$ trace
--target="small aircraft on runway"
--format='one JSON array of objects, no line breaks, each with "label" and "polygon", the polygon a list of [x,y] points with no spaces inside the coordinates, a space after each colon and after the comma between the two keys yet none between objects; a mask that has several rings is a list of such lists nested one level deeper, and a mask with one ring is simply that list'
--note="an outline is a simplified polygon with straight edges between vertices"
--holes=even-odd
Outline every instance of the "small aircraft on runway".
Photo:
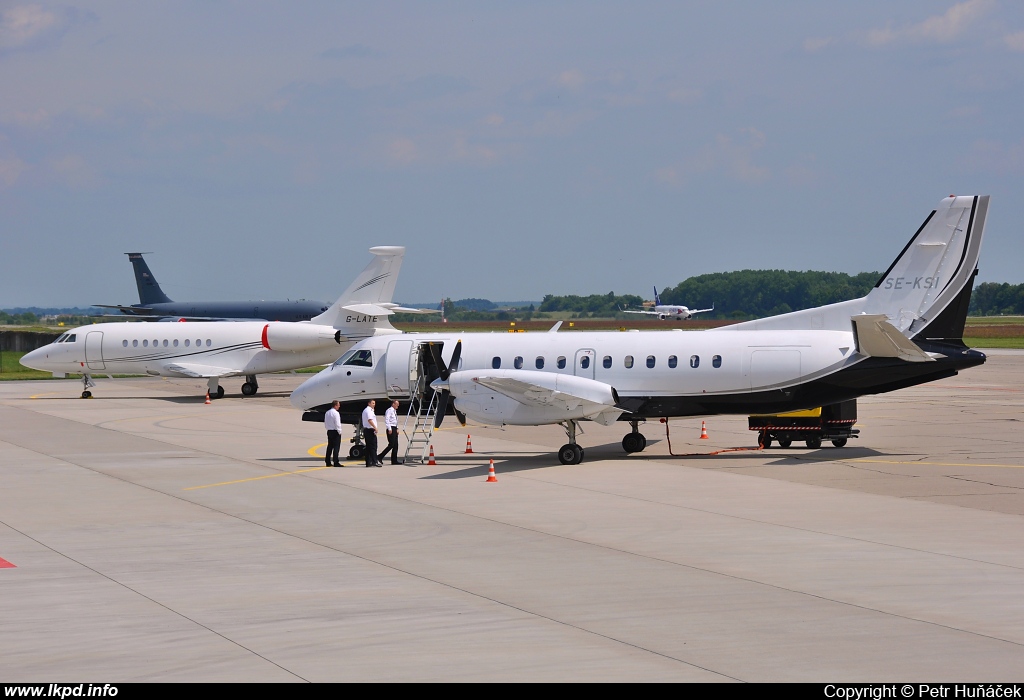
[{"label": "small aircraft on runway", "polygon": [[174,302],[164,293],[141,253],[126,253],[133,264],[140,303],[129,306],[95,304],[97,308],[116,309],[122,314],[140,317],[145,320],[256,320],[296,322],[309,320],[318,315],[327,311],[330,305],[324,302],[307,300],[273,301],[208,301]]},{"label": "small aircraft on runway", "polygon": [[985,355],[964,345],[962,338],[989,205],[989,196],[951,196],[943,199],[866,297],[700,332],[679,333],[658,331],[515,334],[432,333],[370,338],[356,344],[334,364],[303,383],[290,395],[293,406],[317,414],[334,400],[343,401],[343,414],[357,414],[368,399],[399,398],[421,406],[433,404],[423,393],[436,392],[435,428],[451,408],[462,421],[466,416],[487,424],[533,425],[562,424],[570,441],[558,451],[562,464],[579,464],[584,452],[575,440],[580,421],[629,422],[633,429],[621,442],[626,453],[642,451],[647,444],[638,424],[648,419],[719,414],[769,414],[841,403],[864,395],[884,393],[956,375],[959,370],[985,363]]},{"label": "small aircraft on runway", "polygon": [[621,310],[625,313],[654,315],[658,316],[661,320],[687,320],[696,314],[715,310],[713,304],[711,308],[705,309],[698,309],[692,310],[685,306],[679,305],[666,305],[661,303],[660,297],[656,287],[654,287],[654,294],[655,304],[653,309],[635,310]]},{"label": "small aircraft on runway", "polygon": [[369,249],[374,258],[335,303],[310,321],[300,322],[224,321],[165,323],[113,322],[80,327],[65,332],[52,343],[24,355],[19,362],[25,366],[58,374],[83,373],[83,398],[91,398],[92,374],[124,373],[208,379],[209,396],[220,399],[225,394],[219,379],[232,376],[246,376],[241,393],[249,397],[258,391],[257,375],[331,363],[354,343],[376,335],[398,334],[386,318],[393,313],[433,313],[437,311],[403,308],[391,302],[405,250],[404,246],[382,246]]}]

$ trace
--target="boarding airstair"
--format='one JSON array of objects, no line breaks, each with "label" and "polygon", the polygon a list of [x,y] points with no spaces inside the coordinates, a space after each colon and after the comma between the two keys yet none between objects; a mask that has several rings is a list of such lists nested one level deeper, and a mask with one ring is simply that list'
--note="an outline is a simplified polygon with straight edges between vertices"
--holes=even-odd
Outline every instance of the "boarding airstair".
[{"label": "boarding airstair", "polygon": [[403,429],[406,441],[406,449],[404,459],[405,463],[409,464],[410,457],[417,459],[420,464],[426,463],[432,439],[434,417],[437,409],[439,394],[428,387],[426,374],[420,373],[413,392]]}]

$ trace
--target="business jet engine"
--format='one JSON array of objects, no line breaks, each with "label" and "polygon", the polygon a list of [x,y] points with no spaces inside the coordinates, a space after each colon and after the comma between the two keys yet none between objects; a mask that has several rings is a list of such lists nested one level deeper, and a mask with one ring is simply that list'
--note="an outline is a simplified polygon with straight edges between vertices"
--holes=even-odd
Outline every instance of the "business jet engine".
[{"label": "business jet engine", "polygon": [[262,345],[267,349],[276,351],[297,352],[306,351],[341,343],[346,340],[340,332],[329,326],[306,323],[273,322],[265,325],[262,334]]}]

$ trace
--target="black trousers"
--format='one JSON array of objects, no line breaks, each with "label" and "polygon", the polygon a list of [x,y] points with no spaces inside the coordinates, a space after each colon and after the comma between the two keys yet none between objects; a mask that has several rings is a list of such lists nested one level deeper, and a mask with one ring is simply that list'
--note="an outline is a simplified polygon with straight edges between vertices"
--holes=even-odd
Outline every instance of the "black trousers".
[{"label": "black trousers", "polygon": [[375,431],[371,428],[363,428],[364,439],[366,446],[366,458],[365,463],[367,467],[375,466],[377,462],[377,437]]},{"label": "black trousers", "polygon": [[387,429],[387,437],[388,445],[378,456],[378,460],[381,462],[386,454],[391,453],[391,464],[398,464],[398,429],[396,427]]},{"label": "black trousers", "polygon": [[334,430],[327,430],[327,449],[325,457],[325,463],[329,465],[340,466],[339,456],[341,441],[341,435],[340,431]]}]

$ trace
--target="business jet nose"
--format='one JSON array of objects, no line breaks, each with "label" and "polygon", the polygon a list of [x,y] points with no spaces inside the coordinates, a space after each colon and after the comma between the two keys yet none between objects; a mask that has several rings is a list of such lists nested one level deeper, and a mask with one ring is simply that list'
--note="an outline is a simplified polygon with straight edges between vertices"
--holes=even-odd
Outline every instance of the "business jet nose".
[{"label": "business jet nose", "polygon": [[38,370],[45,371],[46,368],[43,365],[47,357],[48,351],[48,346],[43,347],[26,353],[19,361],[23,366]]}]

